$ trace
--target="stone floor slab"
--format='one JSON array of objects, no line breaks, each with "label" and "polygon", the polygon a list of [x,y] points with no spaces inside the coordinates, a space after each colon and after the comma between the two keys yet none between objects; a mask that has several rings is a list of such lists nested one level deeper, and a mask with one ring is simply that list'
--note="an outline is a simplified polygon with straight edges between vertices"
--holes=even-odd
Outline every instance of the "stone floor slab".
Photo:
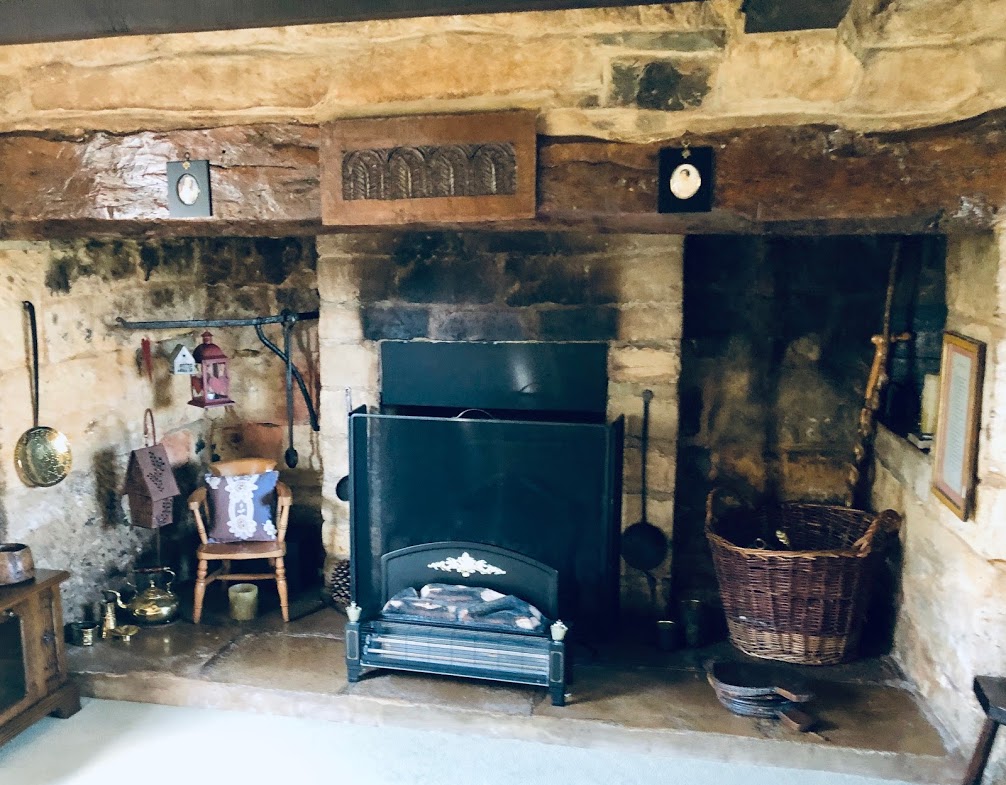
[{"label": "stone floor slab", "polygon": [[777,722],[736,716],[728,711],[718,702],[703,673],[679,670],[647,668],[620,670],[594,666],[580,668],[566,707],[554,707],[544,700],[534,710],[535,715],[593,720],[628,728],[684,730],[706,733],[725,733],[740,737],[786,739],[797,743],[820,744],[877,751],[941,757],[946,751],[940,736],[909,692],[898,688],[849,682],[810,681],[816,698],[807,706],[821,720],[817,732],[808,734],[788,731]]},{"label": "stone floor slab", "polygon": [[[271,603],[266,603],[256,618],[248,621],[235,621],[229,617],[229,607],[217,590],[223,585],[212,584],[208,593],[217,594],[215,601],[206,601],[200,626],[233,631],[237,634],[281,632],[291,634],[316,635],[339,638],[343,638],[346,619],[345,615],[324,604],[315,596],[300,596],[291,600],[289,612],[291,621],[284,622],[277,609],[268,609]],[[181,610],[182,618],[189,623],[192,619],[190,603],[185,601]],[[262,584],[260,591],[275,591],[267,584]]]},{"label": "stone floor slab", "polygon": [[821,733],[831,744],[862,749],[933,756],[945,754],[945,747],[939,733],[927,719],[911,694],[905,690],[881,686],[817,681],[813,685],[816,696],[813,708],[821,720]]},{"label": "stone floor slab", "polygon": [[725,710],[717,701],[703,674],[691,671],[648,668],[618,669],[596,666],[577,669],[566,707],[556,707],[543,700],[535,708],[534,715],[560,718],[592,720],[628,728],[678,730],[724,733],[755,738],[763,735],[753,720],[736,716]]},{"label": "stone floor slab", "polygon": [[376,671],[367,675],[358,683],[350,685],[346,693],[353,696],[396,701],[413,705],[452,707],[466,711],[496,714],[530,716],[535,702],[544,695],[544,690],[527,687],[430,675]]},{"label": "stone floor slab", "polygon": [[75,673],[108,673],[121,675],[136,672],[156,672],[184,676],[197,676],[204,665],[231,643],[239,633],[232,629],[201,627],[180,621],[166,626],[143,628],[127,642],[116,639],[100,640],[90,647],[67,646],[68,668]]},{"label": "stone floor slab", "polygon": [[274,633],[242,636],[205,666],[200,673],[201,677],[212,681],[294,692],[307,692],[337,694],[346,689],[345,649],[342,640],[311,636],[296,636]]}]

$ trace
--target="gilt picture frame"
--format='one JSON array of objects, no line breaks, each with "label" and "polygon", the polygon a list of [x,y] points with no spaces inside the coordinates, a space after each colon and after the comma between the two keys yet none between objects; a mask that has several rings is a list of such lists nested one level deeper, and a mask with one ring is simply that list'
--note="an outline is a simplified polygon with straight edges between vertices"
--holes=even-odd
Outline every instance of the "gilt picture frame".
[{"label": "gilt picture frame", "polygon": [[977,461],[985,364],[985,344],[981,342],[947,330],[943,338],[938,418],[934,443],[932,489],[935,495],[964,522],[973,514],[975,489],[977,482]]}]

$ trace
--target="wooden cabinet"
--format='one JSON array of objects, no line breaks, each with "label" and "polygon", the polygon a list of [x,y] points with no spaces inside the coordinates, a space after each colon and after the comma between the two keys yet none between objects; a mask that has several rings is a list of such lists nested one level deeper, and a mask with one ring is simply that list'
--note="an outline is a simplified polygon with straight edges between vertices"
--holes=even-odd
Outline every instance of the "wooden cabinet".
[{"label": "wooden cabinet", "polygon": [[33,581],[0,588],[0,744],[5,743],[41,717],[49,714],[62,718],[70,717],[80,709],[78,688],[68,680],[62,629],[63,625],[59,584],[70,576],[66,571],[38,570]]}]

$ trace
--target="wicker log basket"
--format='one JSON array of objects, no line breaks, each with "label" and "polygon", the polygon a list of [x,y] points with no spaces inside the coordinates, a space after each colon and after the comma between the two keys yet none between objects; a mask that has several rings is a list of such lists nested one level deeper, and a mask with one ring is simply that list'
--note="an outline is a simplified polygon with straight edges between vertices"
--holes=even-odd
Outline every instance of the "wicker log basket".
[{"label": "wicker log basket", "polygon": [[732,643],[750,656],[806,665],[829,665],[846,661],[855,655],[872,584],[873,560],[869,558],[878,532],[900,526],[901,517],[891,509],[878,514],[837,506],[791,503],[757,509],[734,508],[714,517],[715,488],[707,498],[706,535],[710,545]]}]

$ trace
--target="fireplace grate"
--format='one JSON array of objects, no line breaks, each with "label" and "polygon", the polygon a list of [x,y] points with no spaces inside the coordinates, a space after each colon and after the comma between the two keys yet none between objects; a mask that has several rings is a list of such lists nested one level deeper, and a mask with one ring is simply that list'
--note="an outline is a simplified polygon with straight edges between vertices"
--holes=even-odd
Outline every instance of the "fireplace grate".
[{"label": "fireplace grate", "polygon": [[486,679],[521,683],[548,687],[550,658],[548,639],[536,636],[524,638],[488,632],[473,632],[455,628],[439,628],[431,626],[418,638],[414,627],[400,630],[392,623],[377,622],[370,626],[372,631],[362,635],[362,658],[369,667],[470,676]]}]

